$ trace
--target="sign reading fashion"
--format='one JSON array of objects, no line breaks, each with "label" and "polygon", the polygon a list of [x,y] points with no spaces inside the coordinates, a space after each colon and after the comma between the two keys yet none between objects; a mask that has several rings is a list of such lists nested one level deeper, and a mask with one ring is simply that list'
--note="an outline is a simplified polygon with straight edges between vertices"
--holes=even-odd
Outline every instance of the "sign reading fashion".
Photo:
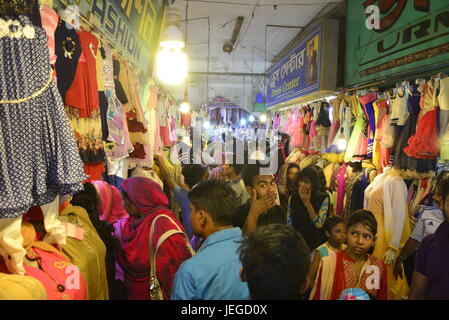
[{"label": "sign reading fashion", "polygon": [[[348,86],[385,78],[391,75],[411,71],[419,72],[429,66],[444,63],[449,59],[449,5],[447,1],[416,0],[380,1],[376,0],[360,1],[356,0],[349,0],[347,8],[347,26],[346,45],[345,82]],[[377,19],[378,28],[367,28],[366,21],[373,17],[366,13],[366,8],[374,5],[378,6],[380,15]]]},{"label": "sign reading fashion", "polygon": [[90,1],[80,1],[78,6],[80,15],[85,17],[100,30],[121,54],[130,60],[133,64],[137,65],[143,70],[147,70],[152,62],[158,46],[158,39],[165,5],[163,0],[92,0]]},{"label": "sign reading fashion", "polygon": [[294,49],[270,69],[267,74],[268,79],[267,98],[267,106],[271,106],[283,102],[317,91],[320,87],[321,60],[322,44],[322,26],[320,23],[316,28],[300,41]]}]

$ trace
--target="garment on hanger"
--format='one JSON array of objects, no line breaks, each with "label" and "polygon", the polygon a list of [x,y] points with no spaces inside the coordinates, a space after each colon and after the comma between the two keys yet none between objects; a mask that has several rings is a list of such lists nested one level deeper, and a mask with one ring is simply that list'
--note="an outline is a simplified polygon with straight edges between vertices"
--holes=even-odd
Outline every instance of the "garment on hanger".
[{"label": "garment on hanger", "polygon": [[99,43],[97,37],[88,31],[82,30],[77,32],[79,37],[82,50],[82,53],[78,63],[73,83],[66,93],[65,100],[65,105],[76,110],[76,114],[81,118],[89,118],[96,115],[99,111],[99,101],[96,62],[97,51]]},{"label": "garment on hanger", "polygon": [[54,34],[55,38],[55,47],[56,61],[55,66],[57,77],[57,82],[58,88],[64,102],[65,100],[66,93],[72,85],[76,72],[79,60],[82,54],[81,43],[76,30],[68,28],[66,22],[62,20],[60,20]]},{"label": "garment on hanger", "polygon": [[425,84],[421,84],[421,86],[417,85],[411,85],[408,102],[408,108],[409,116],[405,125],[404,129],[399,137],[395,152],[394,164],[394,168],[402,171],[405,177],[412,178],[421,178],[433,176],[436,170],[436,160],[414,158],[407,155],[404,150],[407,147],[409,139],[416,133],[421,96],[420,90],[423,90]]},{"label": "garment on hanger", "polygon": [[373,155],[374,143],[374,139],[376,128],[375,117],[375,113],[373,103],[377,100],[378,96],[377,92],[371,92],[361,97],[360,96],[360,101],[364,109],[366,116],[368,120],[367,135],[368,139],[367,152],[367,159],[372,159]]},{"label": "garment on hanger", "polygon": [[339,94],[336,98],[330,101],[331,104],[333,109],[332,114],[332,122],[328,138],[328,145],[334,144],[333,143],[333,142],[339,131],[340,126],[341,122],[340,117],[340,109],[342,102],[344,98],[344,94]]},{"label": "garment on hanger", "polygon": [[337,192],[336,209],[336,215],[342,216],[344,213],[344,203],[345,189],[347,177],[346,176],[346,170],[347,166],[346,164],[340,167],[340,168],[334,176],[333,180],[334,182],[334,188]]},{"label": "garment on hanger", "polygon": [[375,114],[376,124],[376,128],[374,140],[373,153],[373,163],[379,172],[382,173],[384,167],[388,166],[390,154],[388,148],[383,147],[381,143],[384,135],[385,125],[389,117],[388,114],[388,109],[389,109],[387,101],[385,98],[381,98],[374,102],[373,106]]},{"label": "garment on hanger", "polygon": [[53,66],[55,64],[57,57],[55,53],[55,31],[58,25],[59,19],[58,15],[55,10],[45,5],[41,5],[40,10],[40,14],[42,22],[42,26],[45,30],[48,38],[48,45],[50,52],[50,62]]},{"label": "garment on hanger", "polygon": [[[426,85],[424,83],[420,103],[421,109],[415,134],[408,139],[408,145],[403,151],[410,157],[414,157],[420,159],[428,159],[435,160],[439,154],[439,142],[437,128],[438,109],[436,102],[435,91],[433,81],[429,80]],[[433,107],[429,106],[433,105]]]},{"label": "garment on hanger", "polygon": [[[0,75],[0,119],[2,135],[0,137],[0,180],[2,184],[0,195],[0,218],[14,218],[23,215],[30,207],[51,203],[58,194],[73,194],[83,189],[81,183],[85,178],[82,165],[63,105],[61,97],[53,80],[46,35],[44,29],[32,26],[28,17],[20,16],[16,22],[23,27],[34,28],[34,37],[29,39],[24,35],[18,39],[5,36],[0,38],[0,64],[2,68]],[[16,59],[11,59],[12,54]]]}]

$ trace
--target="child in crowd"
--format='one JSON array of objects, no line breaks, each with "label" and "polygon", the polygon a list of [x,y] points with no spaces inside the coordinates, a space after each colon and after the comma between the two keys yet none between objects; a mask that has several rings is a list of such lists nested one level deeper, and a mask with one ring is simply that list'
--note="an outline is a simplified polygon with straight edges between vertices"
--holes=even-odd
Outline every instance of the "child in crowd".
[{"label": "child in crowd", "polygon": [[274,300],[278,299],[287,300],[296,300],[301,299],[302,295],[308,287],[307,274],[309,266],[309,250],[306,243],[298,232],[289,226],[278,224],[273,224],[259,227],[244,240],[240,248],[240,260],[242,261],[241,280],[248,283],[251,299],[256,300]]},{"label": "child in crowd", "polygon": [[369,294],[372,299],[378,299],[383,300],[387,299],[387,278],[386,267],[382,261],[369,254],[374,247],[377,230],[377,223],[375,217],[370,211],[364,210],[357,210],[348,217],[346,225],[347,231],[347,246],[344,250],[328,256],[321,259],[315,284],[311,294],[311,300],[334,300],[338,299],[343,290],[351,288],[360,288]]},{"label": "child in crowd", "polygon": [[313,288],[316,276],[321,259],[330,255],[336,254],[336,253],[345,249],[346,247],[345,243],[346,239],[346,227],[345,222],[343,218],[339,216],[332,216],[327,219],[323,227],[325,234],[328,239],[329,240],[314,250],[314,256],[313,254],[312,264],[308,275],[310,283],[310,288]]},{"label": "child in crowd", "polygon": [[217,180],[208,180],[197,185],[189,194],[191,213],[190,219],[194,234],[206,239],[195,256],[183,263],[175,275],[174,284],[171,299],[176,300],[249,300],[249,293],[247,284],[240,281],[239,273],[241,266],[237,250],[243,237],[241,229],[232,225],[234,215],[237,204],[235,192],[226,182]]}]

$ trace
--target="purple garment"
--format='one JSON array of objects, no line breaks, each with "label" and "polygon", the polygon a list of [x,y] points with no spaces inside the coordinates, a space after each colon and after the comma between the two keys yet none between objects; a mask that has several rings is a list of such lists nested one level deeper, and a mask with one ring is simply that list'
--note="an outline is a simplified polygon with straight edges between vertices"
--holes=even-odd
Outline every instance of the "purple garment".
[{"label": "purple garment", "polygon": [[438,228],[435,233],[424,238],[419,247],[416,258],[415,269],[417,271],[428,278],[430,282],[427,295],[427,300],[449,300],[449,224],[446,220]]}]

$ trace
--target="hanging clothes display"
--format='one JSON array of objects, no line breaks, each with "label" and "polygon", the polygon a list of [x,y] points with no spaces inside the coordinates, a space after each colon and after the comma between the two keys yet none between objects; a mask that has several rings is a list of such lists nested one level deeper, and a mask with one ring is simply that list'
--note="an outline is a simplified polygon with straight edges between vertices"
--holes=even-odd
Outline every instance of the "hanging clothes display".
[{"label": "hanging clothes display", "polygon": [[[9,34],[0,37],[0,63],[2,67],[0,74],[0,144],[0,178],[2,185],[0,195],[0,218],[12,218],[21,216],[32,206],[45,204],[53,201],[57,194],[72,194],[83,189],[81,183],[85,178],[81,162],[60,95],[53,80],[46,35],[43,29],[32,25],[28,16],[20,16],[16,22],[22,29],[31,31],[22,33],[22,37],[13,37]],[[16,59],[10,59],[11,53]]]},{"label": "hanging clothes display", "polygon": [[437,129],[438,108],[433,80],[429,80],[424,86],[422,94],[423,97],[420,103],[421,109],[415,134],[408,139],[408,146],[403,150],[408,156],[420,159],[436,159],[439,154],[439,143]]},{"label": "hanging clothes display", "polygon": [[68,28],[68,23],[67,23],[61,19],[59,22],[54,34],[55,38],[55,53],[57,57],[55,65],[57,76],[57,80],[58,88],[64,102],[65,102],[66,93],[72,85],[76,73],[78,62],[82,54],[81,43],[78,35],[74,28]]}]

